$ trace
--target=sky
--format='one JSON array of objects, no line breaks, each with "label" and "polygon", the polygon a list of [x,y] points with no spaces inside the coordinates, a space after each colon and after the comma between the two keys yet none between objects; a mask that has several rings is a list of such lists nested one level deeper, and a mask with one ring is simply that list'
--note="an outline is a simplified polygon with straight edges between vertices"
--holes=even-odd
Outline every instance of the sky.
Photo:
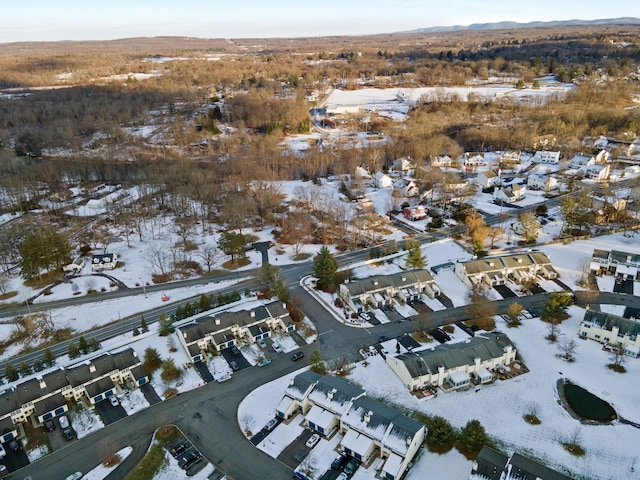
[{"label": "sky", "polygon": [[445,2],[438,0],[327,0],[320,2],[308,2],[297,0],[204,0],[110,0],[106,1],[84,0],[0,0],[0,43],[25,41],[102,40],[133,37],[172,36],[186,36],[204,38],[240,38],[295,37],[387,33],[434,26],[467,25],[474,23],[509,21],[523,22],[579,19],[586,20],[623,17],[640,17],[640,4],[629,0],[538,0],[531,2],[508,0],[450,0]]}]

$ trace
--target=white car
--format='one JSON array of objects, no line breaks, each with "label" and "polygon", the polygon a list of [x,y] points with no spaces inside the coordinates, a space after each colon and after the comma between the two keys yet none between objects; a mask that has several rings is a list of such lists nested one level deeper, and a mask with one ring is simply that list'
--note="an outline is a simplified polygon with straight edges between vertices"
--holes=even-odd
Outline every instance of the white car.
[{"label": "white car", "polygon": [[0,443],[0,459],[4,458],[6,456],[6,452],[3,446]]},{"label": "white car", "polygon": [[109,399],[112,406],[117,406],[119,405],[119,401],[116,396],[110,396]]},{"label": "white car", "polygon": [[306,447],[308,448],[312,448],[319,442],[320,438],[321,437],[317,434],[313,434],[307,441],[306,443]]},{"label": "white car", "polygon": [[58,419],[59,424],[62,430],[63,429],[67,429],[69,426],[69,422],[66,416],[65,415],[61,415]]},{"label": "white car", "polygon": [[273,343],[272,347],[275,352],[278,353],[283,353],[283,350],[281,346],[275,343]]},{"label": "white car", "polygon": [[66,477],[66,479],[64,480],[80,480],[82,477],[83,476],[81,472],[76,472]]}]

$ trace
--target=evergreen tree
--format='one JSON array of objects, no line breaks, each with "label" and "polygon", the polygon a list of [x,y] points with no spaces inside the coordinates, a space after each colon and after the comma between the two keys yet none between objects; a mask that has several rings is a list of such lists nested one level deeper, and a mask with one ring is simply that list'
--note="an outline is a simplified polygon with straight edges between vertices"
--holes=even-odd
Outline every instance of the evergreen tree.
[{"label": "evergreen tree", "polygon": [[134,328],[132,333],[134,337],[140,335],[140,333],[137,327]]},{"label": "evergreen tree", "polygon": [[419,245],[410,249],[407,257],[405,266],[409,269],[423,268],[426,263],[425,257],[424,257],[420,246]]},{"label": "evergreen tree", "polygon": [[31,368],[27,363],[26,361],[22,361],[20,364],[19,368],[20,376],[24,377],[32,373]]},{"label": "evergreen tree", "polygon": [[71,248],[69,243],[65,236],[52,227],[45,227],[31,234],[26,235],[20,245],[20,252],[22,260],[21,268],[21,272],[24,278],[29,279],[39,276],[44,269],[46,271],[58,269],[70,261],[70,254]]},{"label": "evergreen tree", "polygon": [[310,369],[316,373],[322,375],[326,375],[326,365],[321,354],[320,350],[316,349],[311,353],[309,361]]},{"label": "evergreen tree", "polygon": [[55,362],[55,356],[49,347],[44,351],[43,355],[43,359],[44,363],[47,367],[52,367]]},{"label": "evergreen tree", "polygon": [[5,376],[9,382],[13,382],[19,379],[19,374],[15,367],[10,363],[9,362],[5,362]]},{"label": "evergreen tree", "polygon": [[469,460],[475,459],[483,446],[491,444],[484,428],[478,420],[470,420],[460,432],[457,443],[458,450]]},{"label": "evergreen tree", "polygon": [[201,294],[199,298],[199,308],[200,312],[203,312],[211,309],[211,301],[209,297],[205,294]]},{"label": "evergreen tree", "polygon": [[218,243],[219,248],[227,255],[231,256],[232,263],[238,258],[246,258],[246,253],[245,249],[246,243],[246,237],[242,234],[229,231],[221,233]]},{"label": "evergreen tree", "polygon": [[84,355],[85,354],[89,353],[89,346],[87,340],[83,337],[85,336],[80,336],[78,340],[78,349],[80,353]]},{"label": "evergreen tree", "polygon": [[89,342],[88,349],[89,352],[93,352],[98,351],[101,347],[101,343],[94,337],[92,337]]},{"label": "evergreen tree", "polygon": [[176,366],[174,360],[171,358],[169,358],[163,362],[162,365],[161,379],[165,382],[169,382],[178,380],[182,374],[182,371]]},{"label": "evergreen tree", "polygon": [[75,343],[76,342],[70,341],[68,347],[68,355],[70,359],[74,359],[78,357],[80,354],[78,347]]},{"label": "evergreen tree", "polygon": [[141,322],[140,329],[142,332],[143,333],[145,333],[149,331],[149,329],[146,323],[144,316],[142,314],[141,318]]},{"label": "evergreen tree", "polygon": [[45,367],[43,360],[39,359],[35,359],[37,360],[34,360],[32,367],[33,372],[38,372],[42,371]]},{"label": "evergreen tree", "polygon": [[456,438],[456,431],[448,421],[444,418],[439,416],[435,416],[428,421],[427,428],[428,426],[427,442],[429,450],[435,452],[442,454],[450,450],[454,445]]},{"label": "evergreen tree", "polygon": [[336,278],[337,276],[338,264],[334,256],[329,251],[327,247],[323,246],[314,258],[312,269],[312,273],[317,279],[317,288],[321,290],[327,290],[335,287]]},{"label": "evergreen tree", "polygon": [[541,314],[541,319],[546,322],[554,322],[558,323],[568,318],[567,309],[573,302],[572,296],[566,292],[552,292],[549,298],[542,307]]},{"label": "evergreen tree", "polygon": [[158,323],[159,327],[159,336],[165,336],[169,335],[175,331],[173,324],[172,317],[167,317],[165,313],[161,313],[159,319]]},{"label": "evergreen tree", "polygon": [[151,374],[162,366],[162,360],[157,350],[153,348],[147,348],[145,351],[143,361],[143,367],[147,374]]}]

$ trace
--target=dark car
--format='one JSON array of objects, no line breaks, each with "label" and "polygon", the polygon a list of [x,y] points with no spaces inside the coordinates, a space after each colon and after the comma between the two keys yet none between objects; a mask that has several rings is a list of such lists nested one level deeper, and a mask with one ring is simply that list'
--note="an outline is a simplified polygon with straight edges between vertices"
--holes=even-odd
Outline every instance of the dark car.
[{"label": "dark car", "polygon": [[384,335],[379,337],[379,342],[382,342],[380,343],[391,340],[391,338],[387,336]]},{"label": "dark car", "polygon": [[297,352],[292,356],[292,360],[295,361],[296,361],[304,357],[304,353],[302,352]]},{"label": "dark car", "polygon": [[187,442],[182,442],[170,448],[170,452],[174,458],[176,458],[182,453],[192,446],[191,445],[191,444]]},{"label": "dark car", "polygon": [[67,441],[70,441],[76,438],[75,432],[72,430],[68,428],[64,430],[63,429],[63,434]]},{"label": "dark car", "polygon": [[235,346],[231,346],[231,351],[233,355],[240,355],[240,350],[234,345]]},{"label": "dark car", "polygon": [[294,462],[301,462],[305,459],[308,454],[309,453],[307,449],[300,449],[293,458]]},{"label": "dark car", "polygon": [[12,440],[8,445],[9,447],[12,451],[16,452],[23,449],[23,447],[22,443],[16,440]]},{"label": "dark car", "polygon": [[230,362],[230,366],[234,372],[239,370],[239,366],[238,366],[237,362],[233,361]]},{"label": "dark car", "polygon": [[47,420],[44,424],[45,430],[48,432],[50,432],[56,429],[55,422],[54,424],[53,420]]},{"label": "dark car", "polygon": [[351,458],[347,464],[343,472],[350,476],[354,474],[357,469],[359,465],[359,461],[354,458]]},{"label": "dark car", "polygon": [[343,468],[347,462],[349,458],[345,455],[341,455],[337,457],[336,457],[331,464],[331,468],[335,470],[339,470]]},{"label": "dark car", "polygon": [[197,450],[190,450],[181,458],[178,463],[179,467],[185,469],[195,462],[200,459],[201,455]]}]

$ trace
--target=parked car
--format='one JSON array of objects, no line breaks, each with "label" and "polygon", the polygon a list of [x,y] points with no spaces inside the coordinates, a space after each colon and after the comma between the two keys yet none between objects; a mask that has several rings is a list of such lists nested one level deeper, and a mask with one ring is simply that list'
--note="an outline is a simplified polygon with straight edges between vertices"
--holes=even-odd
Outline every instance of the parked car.
[{"label": "parked car", "polygon": [[46,420],[44,424],[45,430],[48,432],[50,432],[56,429],[55,422],[54,424],[53,420]]},{"label": "parked car", "polygon": [[66,429],[69,427],[69,423],[68,419],[65,415],[61,415],[58,419],[59,424],[62,429]]},{"label": "parked car", "polygon": [[359,314],[360,318],[361,318],[366,321],[372,320],[369,314],[364,312],[363,312]]},{"label": "parked car", "polygon": [[270,431],[277,426],[278,422],[279,421],[275,418],[272,419],[268,421],[264,428],[268,431]]},{"label": "parked car", "polygon": [[109,399],[112,406],[117,406],[119,405],[119,401],[116,396],[110,396]]},{"label": "parked car", "polygon": [[230,366],[234,372],[239,370],[239,366],[238,366],[237,362],[233,361],[230,362]]},{"label": "parked car", "polygon": [[379,341],[380,343],[385,342],[391,340],[391,338],[387,336],[383,336],[385,335],[379,337]]},{"label": "parked car", "polygon": [[305,445],[306,445],[307,448],[312,448],[319,442],[320,438],[321,437],[317,434],[313,434],[307,441]]},{"label": "parked car", "polygon": [[296,361],[304,357],[304,353],[302,352],[297,352],[292,356],[292,360],[295,361]]},{"label": "parked car", "polygon": [[172,455],[175,459],[176,458],[185,451],[192,446],[191,445],[191,444],[187,442],[181,442],[169,449],[169,451]]},{"label": "parked car", "polygon": [[77,480],[81,479],[83,475],[82,474],[81,472],[76,472],[66,477],[66,479],[64,480]]},{"label": "parked car", "polygon": [[300,449],[293,458],[294,462],[298,463],[303,461],[306,457],[308,454],[308,450],[306,449]]},{"label": "parked car", "polygon": [[347,480],[349,478],[347,474],[345,472],[341,472],[336,478],[336,480]]},{"label": "parked car", "polygon": [[6,456],[6,452],[3,446],[0,443],[0,459],[4,458]]},{"label": "parked car", "polygon": [[271,363],[271,360],[265,357],[256,364],[260,367],[261,367],[265,366]]},{"label": "parked car", "polygon": [[333,460],[331,464],[331,468],[335,470],[339,470],[344,467],[347,462],[348,458],[346,455],[340,455]]},{"label": "parked car", "polygon": [[216,381],[220,383],[222,383],[231,379],[232,377],[233,376],[229,373],[225,373],[217,378]]},{"label": "parked car", "polygon": [[356,458],[351,458],[347,464],[344,470],[344,474],[345,473],[349,476],[353,475],[357,469],[359,465],[358,460],[354,459]]},{"label": "parked car", "polygon": [[231,346],[231,348],[230,348],[233,355],[240,355],[240,350],[234,345],[235,346]]},{"label": "parked car", "polygon": [[201,455],[199,451],[195,450],[190,450],[185,453],[183,457],[179,460],[178,464],[180,468],[186,469],[187,468],[196,461],[200,459]]},{"label": "parked car", "polygon": [[262,349],[267,348],[267,346],[264,340],[263,339],[259,339],[258,338],[257,343]]},{"label": "parked car", "polygon": [[75,433],[72,429],[68,428],[63,430],[63,434],[66,440],[69,441],[73,440],[76,438],[76,434]]},{"label": "parked car", "polygon": [[9,447],[12,451],[16,452],[23,449],[23,446],[21,442],[15,439],[10,442],[9,443]]},{"label": "parked car", "polygon": [[275,352],[278,353],[283,353],[283,349],[282,348],[279,344],[275,343],[273,343],[272,347]]}]

